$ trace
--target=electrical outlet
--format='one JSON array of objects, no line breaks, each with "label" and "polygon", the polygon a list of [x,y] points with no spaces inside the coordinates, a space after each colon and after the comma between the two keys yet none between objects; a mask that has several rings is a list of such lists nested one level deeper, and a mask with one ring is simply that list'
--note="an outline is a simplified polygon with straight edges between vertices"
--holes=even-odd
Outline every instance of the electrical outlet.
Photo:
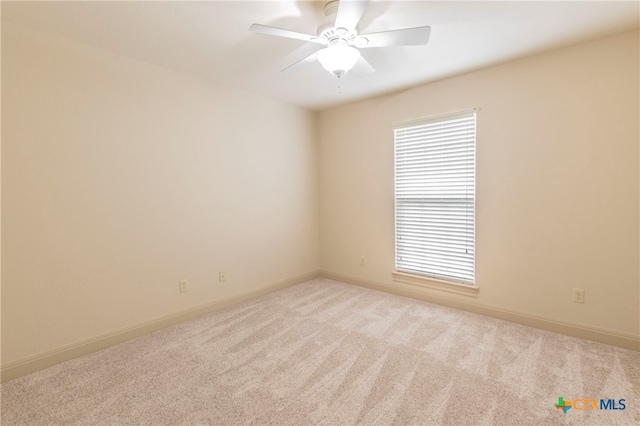
[{"label": "electrical outlet", "polygon": [[366,257],[362,256],[360,259],[360,265],[362,266],[366,266]]},{"label": "electrical outlet", "polygon": [[179,284],[179,288],[180,292],[187,292],[188,290],[188,281],[186,280],[180,280]]},{"label": "electrical outlet", "polygon": [[226,273],[221,271],[219,273],[219,282],[225,282],[226,280]]},{"label": "electrical outlet", "polygon": [[584,289],[580,289],[574,288],[573,291],[573,302],[582,304],[584,303],[585,291]]}]

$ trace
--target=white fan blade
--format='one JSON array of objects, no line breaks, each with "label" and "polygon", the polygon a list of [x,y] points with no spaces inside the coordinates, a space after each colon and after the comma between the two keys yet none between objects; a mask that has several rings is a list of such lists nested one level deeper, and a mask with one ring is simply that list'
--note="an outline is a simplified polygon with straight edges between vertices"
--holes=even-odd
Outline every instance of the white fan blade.
[{"label": "white fan blade", "polygon": [[416,45],[423,45],[428,43],[431,28],[428,25],[423,27],[410,28],[367,34],[363,34],[359,36],[367,39],[369,43],[357,46],[361,48],[391,46]]},{"label": "white fan blade", "polygon": [[350,31],[355,29],[359,22],[370,0],[340,0],[338,4],[338,9],[335,22],[335,28],[344,28]]},{"label": "white fan blade", "polygon": [[310,55],[290,65],[282,70],[280,71],[283,72],[294,72],[299,70],[305,66],[306,66],[312,63],[317,60],[317,52],[315,52]]},{"label": "white fan blade", "polygon": [[318,38],[318,37],[301,33],[284,29],[273,27],[258,24],[254,24],[250,27],[250,31],[257,33],[281,37],[301,40],[316,43],[323,44],[323,40]]},{"label": "white fan blade", "polygon": [[359,76],[365,76],[374,73],[375,69],[364,57],[360,56],[354,67],[349,72],[349,74],[353,74]]}]

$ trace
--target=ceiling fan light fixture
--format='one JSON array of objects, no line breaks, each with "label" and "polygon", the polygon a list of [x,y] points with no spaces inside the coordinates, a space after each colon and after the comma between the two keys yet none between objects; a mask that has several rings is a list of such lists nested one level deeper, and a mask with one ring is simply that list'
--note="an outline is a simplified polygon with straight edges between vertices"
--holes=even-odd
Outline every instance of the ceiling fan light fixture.
[{"label": "ceiling fan light fixture", "polygon": [[324,68],[335,76],[340,77],[353,68],[361,55],[358,49],[349,46],[341,45],[337,45],[335,46],[331,46],[321,50],[317,54],[317,59]]}]

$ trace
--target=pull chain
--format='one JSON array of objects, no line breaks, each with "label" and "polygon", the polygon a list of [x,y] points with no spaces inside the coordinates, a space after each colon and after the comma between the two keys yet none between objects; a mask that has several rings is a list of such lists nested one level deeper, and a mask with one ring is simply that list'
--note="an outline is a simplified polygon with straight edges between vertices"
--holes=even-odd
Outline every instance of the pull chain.
[{"label": "pull chain", "polygon": [[341,94],[341,79],[339,75],[338,77],[338,84],[339,94]]}]

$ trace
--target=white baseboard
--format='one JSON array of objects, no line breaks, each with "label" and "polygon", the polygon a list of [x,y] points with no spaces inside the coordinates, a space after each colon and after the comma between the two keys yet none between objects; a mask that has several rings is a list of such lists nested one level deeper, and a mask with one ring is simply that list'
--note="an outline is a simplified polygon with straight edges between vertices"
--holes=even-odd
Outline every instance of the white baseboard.
[{"label": "white baseboard", "polygon": [[369,281],[354,277],[321,270],[321,277],[352,284],[367,288],[397,295],[425,301],[496,318],[532,327],[566,335],[633,350],[640,351],[640,336],[608,330],[580,324],[561,321],[509,310],[473,302],[461,301],[425,293],[419,290],[397,285],[393,285]]},{"label": "white baseboard", "polygon": [[58,348],[30,357],[3,365],[0,370],[1,382],[5,382],[34,372],[114,345],[206,314],[264,295],[268,293],[319,277],[319,270],[268,285],[242,295],[220,300],[177,313],[158,318],[102,335]]}]

